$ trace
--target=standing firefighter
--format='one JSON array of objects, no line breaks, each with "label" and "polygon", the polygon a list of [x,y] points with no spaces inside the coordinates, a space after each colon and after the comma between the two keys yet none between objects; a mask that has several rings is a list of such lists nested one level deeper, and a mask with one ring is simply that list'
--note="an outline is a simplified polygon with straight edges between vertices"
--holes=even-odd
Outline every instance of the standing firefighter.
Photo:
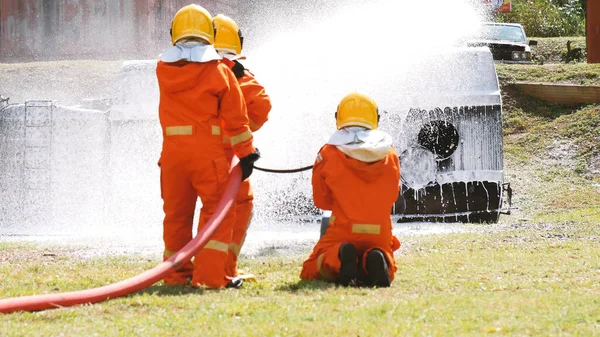
[{"label": "standing firefighter", "polygon": [[337,131],[330,138],[327,144],[321,148],[314,165],[312,178],[314,203],[319,208],[332,211],[328,229],[316,245],[312,253],[302,266],[301,278],[306,280],[319,279],[334,281],[345,286],[353,284],[369,286],[388,287],[393,279],[396,268],[392,252],[400,248],[400,242],[392,235],[391,214],[392,205],[398,197],[400,170],[398,158],[392,146],[392,138],[386,133],[376,130],[379,118],[378,109],[374,101],[367,96],[357,93],[352,93],[343,98],[337,109],[336,116]]},{"label": "standing firefighter", "polygon": [[[173,46],[162,54],[157,66],[157,75],[160,91],[159,115],[163,133],[163,146],[159,164],[161,168],[161,191],[165,212],[163,237],[165,245],[164,259],[168,258],[185,246],[192,238],[193,219],[197,198],[200,197],[202,204],[199,225],[200,230],[213,214],[225,188],[230,164],[222,145],[224,135],[231,139],[232,150],[240,159],[243,180],[252,174],[253,162],[260,157],[258,150],[253,147],[253,139],[241,90],[231,69],[221,59],[214,48],[214,29],[210,12],[197,5],[188,5],[178,11],[172,23],[171,32]],[[231,210],[224,218],[220,225],[204,248],[195,255],[193,263],[189,262],[164,279],[166,284],[186,284],[191,277],[191,285],[212,288],[241,285],[241,281],[228,278],[225,271],[235,214]]]},{"label": "standing firefighter", "polygon": [[[237,24],[229,17],[220,14],[214,17],[215,32],[215,48],[221,56],[232,61],[231,66],[241,88],[246,105],[251,131],[255,132],[267,121],[271,106],[270,98],[251,72],[246,69],[239,61],[246,58],[242,55],[243,41],[242,33]],[[229,249],[228,261],[226,271],[228,276],[238,276],[237,259],[245,239],[247,230],[250,222],[253,205],[253,194],[249,179],[245,179],[241,184],[236,197],[235,210],[236,218],[231,242]],[[224,137],[225,151],[229,159],[234,156],[229,137]],[[245,278],[253,278],[251,274],[241,274]]]}]

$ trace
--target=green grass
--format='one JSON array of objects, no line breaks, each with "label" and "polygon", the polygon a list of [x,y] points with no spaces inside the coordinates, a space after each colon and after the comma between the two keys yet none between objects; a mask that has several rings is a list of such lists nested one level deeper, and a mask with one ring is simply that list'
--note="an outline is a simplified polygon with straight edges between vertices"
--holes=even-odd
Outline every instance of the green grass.
[{"label": "green grass", "polygon": [[[590,105],[580,109],[568,110],[561,110],[557,107],[554,111],[556,115],[545,116],[535,115],[530,116],[525,115],[525,118],[531,118],[532,122],[526,127],[528,132],[519,137],[505,139],[508,146],[516,146],[522,151],[530,156],[543,158],[547,153],[548,147],[561,141],[571,143],[569,147],[576,155],[579,158],[587,160],[600,154],[600,148],[598,147],[600,134],[600,105]],[[549,109],[545,112],[551,112],[553,109]],[[515,131],[509,134],[518,133]]]},{"label": "green grass", "polygon": [[[565,212],[574,214],[578,211],[587,210],[592,213],[600,213],[600,148],[600,105],[592,105],[580,108],[569,108],[554,106],[528,99],[519,100],[515,110],[505,110],[506,115],[527,120],[526,126],[519,130],[511,128],[511,118],[507,120],[504,142],[506,176],[516,189],[515,201],[521,209],[523,216],[540,221],[550,221],[553,216],[560,218]],[[527,107],[533,105],[538,107]]]},{"label": "green grass", "polygon": [[586,46],[586,37],[565,37],[543,38],[532,37],[529,39],[538,41],[538,45],[532,47],[533,58],[538,62],[549,63],[558,63],[562,62],[562,56],[567,52],[567,41],[571,40],[571,48],[582,48],[585,52]]},{"label": "green grass", "polygon": [[[293,257],[245,260],[243,267],[257,274],[261,282],[246,285],[240,290],[205,291],[182,287],[168,287],[158,284],[140,293],[102,303],[33,313],[18,313],[0,316],[2,336],[81,336],[85,335],[120,336],[142,335],[147,336],[320,336],[398,336],[462,336],[503,335],[510,336],[570,335],[589,336],[600,335],[600,288],[600,229],[592,224],[600,220],[597,214],[577,224],[568,221],[551,224],[542,223],[504,226],[474,226],[475,233],[409,237],[398,255],[399,269],[392,287],[388,289],[347,289],[321,282],[301,282],[298,277],[302,259]],[[1,245],[0,251],[37,257],[37,261],[18,259],[0,264],[0,273],[4,276],[0,297],[75,290],[104,285],[142,272],[157,263],[134,257],[82,261],[68,256],[57,259],[40,257],[43,253],[24,246]]]},{"label": "green grass", "polygon": [[[547,103],[525,95],[511,85],[517,82],[529,82],[588,85],[600,86],[600,64],[589,64],[579,63],[577,64],[548,64],[542,65],[496,64],[496,69],[500,85],[502,89],[503,107],[503,126],[505,135],[519,134],[530,132],[534,127],[543,126],[561,116],[576,113],[586,107],[578,106],[562,106],[557,104]],[[576,41],[583,38],[547,38],[540,40],[540,47],[550,44],[557,46],[569,39]]]},{"label": "green grass", "polygon": [[562,83],[588,85],[600,85],[600,64],[595,64],[580,63],[576,64],[548,64],[542,65],[502,64],[496,64],[499,81],[504,84],[510,84],[516,82],[532,82],[555,83]]},{"label": "green grass", "polygon": [[[530,132],[534,127],[543,126],[561,116],[576,113],[586,107],[578,106],[562,106],[557,104],[547,103],[525,95],[511,85],[517,82],[532,82],[589,85],[600,86],[600,64],[580,64],[554,64],[536,65],[496,64],[496,69],[500,85],[502,89],[503,109],[503,126],[505,135],[518,134]],[[568,38],[551,38],[558,40],[565,40]]]}]

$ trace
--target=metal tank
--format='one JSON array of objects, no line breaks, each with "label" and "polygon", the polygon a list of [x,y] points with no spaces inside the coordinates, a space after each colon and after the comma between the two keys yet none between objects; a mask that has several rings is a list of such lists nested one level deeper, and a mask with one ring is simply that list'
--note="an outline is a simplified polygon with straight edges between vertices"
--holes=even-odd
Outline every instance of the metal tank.
[{"label": "metal tank", "polygon": [[511,211],[503,206],[510,203],[511,192],[510,185],[504,181],[503,165],[502,112],[501,95],[491,53],[487,48],[461,48],[431,55],[422,59],[406,77],[417,76],[434,80],[425,82],[413,81],[403,88],[403,98],[398,98],[398,122],[396,148],[400,156],[401,168],[401,192],[391,212],[401,221],[488,222],[497,222],[501,213]]}]

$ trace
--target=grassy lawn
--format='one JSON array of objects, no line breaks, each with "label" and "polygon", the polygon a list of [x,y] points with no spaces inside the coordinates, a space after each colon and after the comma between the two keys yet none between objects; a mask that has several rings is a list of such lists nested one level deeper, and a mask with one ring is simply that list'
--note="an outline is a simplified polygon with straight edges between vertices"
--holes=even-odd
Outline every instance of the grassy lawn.
[{"label": "grassy lawn", "polygon": [[[168,287],[158,284],[140,293],[95,305],[0,316],[3,336],[90,336],[95,334],[105,336],[215,336],[234,335],[257,336],[319,336],[326,331],[329,336],[387,336],[410,335],[445,336],[516,335],[523,336],[559,335],[600,336],[600,247],[600,214],[588,212],[583,221],[574,215],[552,223],[511,224],[474,226],[471,233],[409,237],[398,256],[399,269],[392,287],[388,289],[347,289],[320,282],[299,282],[300,257],[274,257],[245,260],[242,266],[260,277],[259,283],[247,283],[239,290],[205,291],[182,287]],[[156,262],[140,257],[114,258],[82,261],[69,255],[44,256],[44,249],[19,245],[0,245],[2,253],[10,251],[11,257],[0,264],[0,274],[4,276],[0,297],[84,289],[108,284],[139,273],[154,266]]]},{"label": "grassy lawn", "polygon": [[565,83],[587,85],[600,85],[600,64],[576,63],[578,64],[546,64],[542,65],[498,64],[497,69],[499,80],[504,83],[508,83],[524,81],[551,83]]}]

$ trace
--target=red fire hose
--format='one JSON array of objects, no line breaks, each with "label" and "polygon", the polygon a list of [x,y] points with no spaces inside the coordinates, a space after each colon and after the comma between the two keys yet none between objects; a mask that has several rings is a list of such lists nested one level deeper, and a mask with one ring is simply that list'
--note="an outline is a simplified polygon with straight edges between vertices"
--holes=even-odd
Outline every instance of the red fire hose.
[{"label": "red fire hose", "polygon": [[238,160],[235,156],[232,162],[232,167],[225,191],[218,204],[216,211],[196,237],[174,255],[154,268],[131,278],[106,286],[86,290],[53,294],[9,298],[0,300],[0,313],[10,313],[20,311],[36,311],[48,309],[72,306],[81,304],[94,303],[127,295],[146,288],[150,286],[176,270],[182,265],[188,261],[206,244],[213,233],[221,223],[225,215],[232,205],[241,181],[241,171],[238,165]]}]

